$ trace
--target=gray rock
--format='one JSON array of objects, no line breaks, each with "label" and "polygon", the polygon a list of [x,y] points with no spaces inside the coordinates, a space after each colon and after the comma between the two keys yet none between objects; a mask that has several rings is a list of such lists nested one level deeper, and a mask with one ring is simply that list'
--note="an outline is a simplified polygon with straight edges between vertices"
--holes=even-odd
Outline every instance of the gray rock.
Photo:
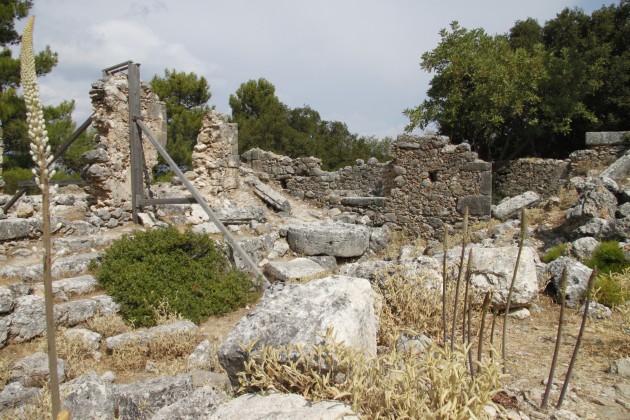
[{"label": "gray rock", "polygon": [[425,287],[436,287],[441,284],[442,280],[440,263],[434,258],[425,256],[420,256],[412,259],[407,259],[399,261],[372,261],[353,263],[347,264],[340,268],[339,274],[351,277],[365,278],[369,280],[373,283],[380,286],[384,280],[384,276],[398,274],[403,276],[411,281],[421,280],[421,285]]},{"label": "gray rock", "polygon": [[[48,355],[43,352],[37,352],[16,362],[12,367],[11,377],[10,382],[19,382],[25,387],[43,387],[45,383],[49,380]],[[58,358],[57,361],[57,369],[59,380],[62,383],[65,379],[65,362]]]},{"label": "gray rock", "polygon": [[80,254],[56,259],[52,265],[52,272],[53,278],[65,277],[75,275],[80,275],[88,271],[89,266],[92,261],[100,259],[100,254],[96,252],[90,252],[92,253]]},{"label": "gray rock", "polygon": [[144,330],[120,334],[106,339],[106,347],[108,351],[115,350],[126,344],[131,342],[138,343],[145,343],[160,337],[176,336],[176,335],[193,331],[199,329],[193,322],[186,320],[164,325],[161,325]]},{"label": "gray rock", "polygon": [[630,378],[630,357],[618,359],[610,362],[609,372],[621,376]]},{"label": "gray rock", "polygon": [[288,213],[291,211],[291,206],[288,200],[281,194],[277,192],[269,186],[260,182],[256,182],[253,187],[253,192],[259,197],[266,203],[278,211]]},{"label": "gray rock", "polygon": [[263,207],[253,206],[245,206],[241,207],[231,206],[227,206],[216,211],[216,214],[223,223],[227,225],[234,224],[247,224],[252,221],[263,222],[267,220],[267,212]]},{"label": "gray rock", "polygon": [[71,329],[64,330],[63,336],[71,340],[78,340],[82,341],[86,348],[90,349],[92,351],[96,351],[99,349],[101,340],[102,340],[102,335],[96,332],[87,329],[81,328],[75,328]]},{"label": "gray rock", "polygon": [[[492,303],[495,307],[502,308],[506,306],[510,285],[513,277],[518,251],[518,247],[501,247],[497,248],[474,248],[471,278],[471,284],[473,288],[473,298],[480,302],[487,291],[493,289]],[[534,248],[527,247],[523,248],[511,298],[510,308],[527,307],[538,294],[538,282],[536,264],[540,261]]]},{"label": "gray rock", "polygon": [[289,261],[280,261],[268,263],[265,267],[265,273],[271,277],[279,281],[287,281],[304,279],[315,276],[326,271],[326,269],[322,268],[319,264],[306,258],[297,258]]},{"label": "gray rock", "polygon": [[12,315],[7,315],[0,318],[0,348],[4,347],[6,344],[9,336],[10,328],[12,320]]},{"label": "gray rock", "polygon": [[9,336],[16,342],[25,342],[43,334],[46,328],[45,323],[44,297],[35,295],[27,295],[16,299],[12,320],[9,329]]},{"label": "gray rock", "polygon": [[13,309],[14,304],[13,301],[13,294],[10,289],[6,286],[0,286],[0,313],[3,314],[10,313]]},{"label": "gray rock", "polygon": [[212,222],[203,222],[192,227],[193,232],[197,233],[208,234],[216,234],[220,233],[220,231],[218,227]]},{"label": "gray rock", "polygon": [[118,385],[118,391],[120,395],[119,404],[119,414],[120,418],[137,419],[149,419],[163,407],[169,406],[191,395],[194,389],[191,376],[188,373],[175,376],[160,377],[150,380]]},{"label": "gray rock", "polygon": [[493,217],[503,221],[513,217],[518,217],[519,213],[522,208],[528,208],[540,202],[541,198],[535,191],[528,191],[518,196],[503,199],[499,204],[493,207],[492,212]]},{"label": "gray rock", "polygon": [[364,226],[339,223],[317,222],[303,225],[295,225],[288,228],[287,235],[287,241],[293,251],[306,255],[331,255],[337,257],[353,257],[360,256],[367,250],[369,243],[369,229]]},{"label": "gray rock", "polygon": [[24,219],[9,218],[5,219],[0,219],[0,241],[4,241],[25,238],[29,236],[31,232],[32,226],[28,219]]},{"label": "gray rock", "polygon": [[628,151],[620,157],[612,164],[608,168],[602,172],[601,176],[608,177],[614,179],[621,180],[627,178],[630,173],[630,151]]},{"label": "gray rock", "polygon": [[336,268],[337,268],[337,261],[335,257],[333,256],[328,256],[325,255],[321,256],[309,256],[308,259],[315,262],[323,268],[323,269],[328,270],[332,270]]},{"label": "gray rock", "polygon": [[586,146],[599,146],[622,145],[628,143],[627,137],[630,132],[620,131],[615,132],[609,131],[611,132],[586,132],[585,136]]},{"label": "gray rock", "polygon": [[67,235],[85,236],[95,234],[98,230],[97,226],[87,221],[81,220],[69,222],[65,228],[64,233]]},{"label": "gray rock", "polygon": [[320,342],[329,327],[333,328],[337,339],[347,345],[359,348],[367,353],[376,353],[376,334],[378,327],[378,320],[375,310],[376,295],[367,280],[342,276],[331,276],[304,284],[296,285],[277,283],[270,287],[252,313],[241,320],[219,348],[218,354],[220,363],[228,374],[232,383],[236,383],[236,374],[242,370],[246,356],[238,343],[248,344],[257,341],[252,351],[257,353],[263,344],[274,347],[285,346],[292,343],[303,345],[307,348]]},{"label": "gray rock", "polygon": [[391,232],[389,228],[385,227],[376,227],[371,229],[370,234],[369,249],[374,252],[379,252],[386,248],[390,241],[391,237]]},{"label": "gray rock", "polygon": [[56,324],[71,327],[80,324],[95,316],[98,312],[98,305],[93,299],[84,299],[82,300],[72,301],[56,305],[54,308],[55,320]]},{"label": "gray rock", "polygon": [[314,403],[307,401],[304,397],[294,394],[278,394],[274,393],[266,396],[255,394],[246,394],[219,406],[213,414],[207,418],[214,420],[241,419],[255,420],[270,419],[294,419],[309,420],[332,419],[358,419],[359,417],[354,414],[350,406],[336,401],[321,401]]},{"label": "gray rock", "polygon": [[586,178],[576,177],[571,179],[571,182],[575,187],[579,195],[578,202],[567,211],[567,220],[572,224],[577,224],[581,225],[594,218],[602,218],[608,221],[613,220],[617,204],[617,200],[614,195],[605,187],[601,179],[596,177],[588,177]]},{"label": "gray rock", "polygon": [[599,246],[599,241],[592,237],[584,237],[576,240],[571,243],[571,253],[580,260],[583,261],[589,258],[597,246]]},{"label": "gray rock", "polygon": [[97,313],[101,315],[105,315],[114,314],[119,311],[119,305],[113,301],[112,297],[108,295],[98,295],[91,298],[96,303],[97,307]]},{"label": "gray rock", "polygon": [[609,238],[613,234],[614,230],[614,225],[609,222],[608,220],[600,218],[594,218],[589,220],[583,225],[574,230],[571,235],[573,237],[582,237],[589,236],[602,239]]},{"label": "gray rock", "polygon": [[565,264],[567,268],[567,277],[565,299],[565,303],[567,307],[575,307],[580,301],[586,291],[588,280],[592,272],[592,270],[583,264],[569,257],[560,257],[547,265],[547,271],[551,276],[551,281],[548,287],[548,292],[556,296],[558,300],[560,299],[562,274]]},{"label": "gray rock", "polygon": [[91,372],[60,386],[61,393],[65,396],[62,401],[62,408],[68,410],[72,414],[72,418],[79,419],[112,419],[116,418],[119,396],[118,387],[100,377],[95,372]]},{"label": "gray rock", "polygon": [[[98,284],[96,278],[91,275],[83,275],[77,277],[54,281],[52,285],[54,296],[64,299],[77,295],[87,294],[92,292],[98,288]],[[43,292],[44,288],[43,284],[34,285],[34,289]]]},{"label": "gray rock", "polygon": [[405,334],[401,334],[399,338],[396,343],[396,347],[397,351],[404,351],[411,352],[417,354],[426,354],[426,348],[431,344],[432,340],[424,334],[420,334],[416,336],[409,336]]},{"label": "gray rock", "polygon": [[616,212],[616,217],[621,219],[622,218],[630,217],[630,201],[619,206]]},{"label": "gray rock", "polygon": [[188,419],[192,420],[204,418],[209,418],[220,404],[229,400],[228,396],[222,391],[220,391],[210,386],[205,386],[196,389],[188,396],[184,397],[172,404],[159,409],[151,419],[154,420]]},{"label": "gray rock", "polygon": [[213,347],[209,340],[204,340],[198,345],[193,352],[188,358],[188,369],[191,370],[199,369],[200,370],[211,370],[213,367],[213,356],[212,358]]},{"label": "gray rock", "polygon": [[29,218],[33,216],[35,211],[33,207],[30,203],[24,203],[22,202],[17,206],[16,211],[16,216],[19,218],[25,218],[23,219]]},{"label": "gray rock", "polygon": [[[588,316],[592,318],[599,319],[610,318],[612,315],[612,310],[604,305],[597,302],[590,301],[589,308]],[[585,310],[586,305],[582,304],[580,308],[580,313],[583,314]]]},{"label": "gray rock", "polygon": [[[238,242],[241,247],[252,259],[256,263],[260,262],[269,253],[277,239],[277,234],[267,234],[256,237],[239,240]],[[237,268],[246,270],[247,266],[236,253],[233,255]]]},{"label": "gray rock", "polygon": [[42,388],[36,387],[25,387],[19,382],[14,382],[7,384],[0,394],[0,411],[10,408],[15,408],[30,403],[42,392]]}]

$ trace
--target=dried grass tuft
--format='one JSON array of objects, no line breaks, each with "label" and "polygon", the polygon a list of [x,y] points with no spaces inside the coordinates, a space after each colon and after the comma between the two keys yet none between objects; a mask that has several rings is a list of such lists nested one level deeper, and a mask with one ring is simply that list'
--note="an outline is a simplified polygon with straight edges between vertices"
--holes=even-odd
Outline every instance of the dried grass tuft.
[{"label": "dried grass tuft", "polygon": [[110,337],[131,331],[132,329],[119,314],[100,315],[100,314],[86,321],[86,328],[100,334],[105,338]]}]

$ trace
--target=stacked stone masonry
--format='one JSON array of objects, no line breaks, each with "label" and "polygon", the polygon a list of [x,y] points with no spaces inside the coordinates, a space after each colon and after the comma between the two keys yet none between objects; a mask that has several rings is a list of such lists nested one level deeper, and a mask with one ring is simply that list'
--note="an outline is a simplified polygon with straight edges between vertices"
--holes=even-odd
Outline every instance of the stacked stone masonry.
[{"label": "stacked stone masonry", "polygon": [[422,237],[430,237],[441,234],[444,223],[455,224],[461,221],[464,209],[468,207],[471,218],[490,216],[492,191],[492,164],[477,158],[477,154],[470,151],[470,144],[451,145],[447,136],[428,136],[424,137],[405,135],[400,135],[392,146],[393,159],[389,166],[390,172],[384,177],[392,183],[385,205],[385,216],[387,221],[395,222],[406,230]]},{"label": "stacked stone masonry", "polygon": [[238,182],[240,158],[238,152],[238,131],[237,124],[228,122],[227,116],[212,110],[203,118],[202,127],[193,150],[192,163],[196,176],[193,181],[194,186],[201,191],[214,194],[238,188]]},{"label": "stacked stone masonry", "polygon": [[[95,138],[96,147],[86,155],[89,164],[82,173],[83,178],[88,181],[88,187],[92,202],[98,207],[115,207],[130,208],[131,194],[128,91],[127,74],[119,74],[103,78],[92,85],[90,95],[95,113],[91,124],[98,132]],[[162,145],[166,144],[166,107],[150,89],[149,84],[141,83],[141,113],[145,123],[151,130]],[[146,173],[150,176],[153,167],[157,162],[157,152],[146,137],[142,136],[144,159]]]},{"label": "stacked stone masonry", "polygon": [[564,160],[544,159],[536,158],[526,158],[495,164],[494,181],[495,190],[499,195],[513,197],[524,193],[528,191],[533,191],[546,198],[557,194],[560,189],[567,184],[569,178],[570,160]]}]

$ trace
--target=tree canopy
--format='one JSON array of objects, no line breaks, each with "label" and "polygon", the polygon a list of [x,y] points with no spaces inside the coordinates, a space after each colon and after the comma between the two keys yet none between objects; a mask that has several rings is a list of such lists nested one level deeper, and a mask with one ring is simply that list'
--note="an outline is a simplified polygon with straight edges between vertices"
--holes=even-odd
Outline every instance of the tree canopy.
[{"label": "tree canopy", "polygon": [[[28,140],[26,120],[26,110],[23,98],[18,92],[20,85],[20,63],[19,58],[13,58],[10,46],[19,44],[20,36],[15,29],[15,21],[27,17],[34,2],[25,0],[5,0],[0,5],[0,76],[0,121],[2,121],[6,161],[4,165],[9,168],[14,167],[30,167],[32,162],[28,153]],[[76,126],[71,119],[71,115],[74,109],[74,101],[65,101],[57,106],[45,106],[44,111],[51,145],[53,149],[64,141],[75,130]],[[52,71],[58,62],[58,55],[47,46],[44,50],[38,53],[35,58],[36,72],[37,76],[44,76]],[[89,140],[85,135],[79,141],[69,152],[73,157],[66,156],[64,163],[71,169],[78,170],[80,153],[87,147]]]},{"label": "tree canopy", "polygon": [[210,106],[207,104],[211,97],[210,87],[207,81],[203,76],[199,77],[194,73],[188,73],[165,69],[164,77],[154,76],[150,83],[152,89],[166,104],[168,129],[167,134],[168,139],[166,149],[169,154],[179,166],[191,167],[192,152],[205,114],[210,110]]},{"label": "tree canopy", "polygon": [[506,35],[489,35],[482,29],[467,30],[454,22],[449,30],[443,29],[440,33],[441,39],[437,47],[422,55],[421,68],[434,74],[425,100],[419,106],[404,111],[410,120],[407,130],[437,125],[440,133],[450,136],[455,144],[467,140],[486,159],[499,160],[528,155],[563,157],[583,145],[585,131],[622,130],[630,128],[630,0],[623,0],[617,5],[605,6],[589,15],[578,9],[565,9],[543,26],[531,18],[516,22]]},{"label": "tree canopy", "polygon": [[349,165],[355,164],[356,160],[374,157],[382,161],[388,159],[390,139],[380,140],[374,137],[364,137],[350,132],[346,124],[338,121],[324,121],[317,111],[307,106],[292,109],[281,102],[275,93],[275,86],[263,78],[243,83],[231,97],[229,101],[232,112],[232,118],[239,126],[239,153],[255,147],[292,157],[316,156],[322,160],[322,167],[326,170],[333,170]]}]

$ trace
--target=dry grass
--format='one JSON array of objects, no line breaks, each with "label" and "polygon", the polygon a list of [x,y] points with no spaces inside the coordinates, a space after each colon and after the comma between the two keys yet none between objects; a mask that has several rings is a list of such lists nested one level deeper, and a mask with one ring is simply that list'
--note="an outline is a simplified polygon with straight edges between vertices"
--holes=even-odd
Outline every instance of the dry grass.
[{"label": "dry grass", "polygon": [[[433,338],[433,343],[438,343],[442,335],[441,302],[441,289],[427,288],[425,278],[409,278],[400,273],[383,276],[380,285],[382,294],[381,301],[379,344],[387,350],[377,355],[367,355],[356,349],[349,348],[337,342],[330,328],[320,344],[307,348],[297,345],[278,348],[263,346],[259,352],[251,353],[255,342],[242,348],[249,356],[244,373],[240,374],[241,392],[260,390],[302,394],[310,400],[338,400],[352,405],[354,411],[367,418],[483,418],[487,414],[482,410],[485,405],[495,406],[491,399],[501,388],[501,370],[499,365],[482,358],[482,363],[472,362],[479,370],[475,378],[469,374],[468,348],[456,347],[455,351],[432,344],[424,352],[398,351],[395,346],[401,334],[413,336],[423,333]],[[451,292],[447,305],[452,308],[454,301]],[[478,320],[472,319],[475,326]]]},{"label": "dry grass", "polygon": [[198,331],[189,331],[171,335],[166,335],[158,337],[148,342],[130,342],[113,351],[111,355],[105,356],[104,361],[109,368],[120,374],[127,375],[144,371],[148,368],[151,372],[166,375],[171,375],[187,371],[187,358],[193,352],[195,347],[204,339]]},{"label": "dry grass", "polygon": [[2,391],[10,378],[11,374],[11,366],[12,364],[9,359],[2,357],[0,357],[0,391]]},{"label": "dry grass", "polygon": [[[275,349],[263,345],[260,353],[250,358],[245,367],[245,372],[240,374],[241,392],[273,390],[288,393],[298,393],[314,401],[325,400],[338,400],[351,405],[354,411],[366,418],[481,418],[485,417],[484,406],[490,405],[499,410],[492,401],[492,397],[501,389],[501,375],[499,366],[491,363],[483,366],[478,375],[474,378],[467,373],[466,360],[466,351],[460,349],[454,352],[432,345],[428,347],[426,355],[421,356],[416,353],[392,351],[378,356],[364,354],[337,342],[330,328],[321,343],[307,350],[297,345]],[[252,345],[242,350],[251,354]]]},{"label": "dry grass", "polygon": [[[64,335],[65,329],[59,329],[56,333],[56,343],[57,357],[65,360],[65,367],[66,379],[70,380],[85,374],[91,371],[104,372],[103,368],[99,364],[98,360],[94,356],[94,352],[80,336],[69,337]],[[38,351],[47,352],[47,344],[45,340],[40,340]]]},{"label": "dry grass", "polygon": [[86,321],[86,328],[100,334],[104,337],[110,337],[131,331],[132,329],[119,314],[100,315],[100,314]]}]

